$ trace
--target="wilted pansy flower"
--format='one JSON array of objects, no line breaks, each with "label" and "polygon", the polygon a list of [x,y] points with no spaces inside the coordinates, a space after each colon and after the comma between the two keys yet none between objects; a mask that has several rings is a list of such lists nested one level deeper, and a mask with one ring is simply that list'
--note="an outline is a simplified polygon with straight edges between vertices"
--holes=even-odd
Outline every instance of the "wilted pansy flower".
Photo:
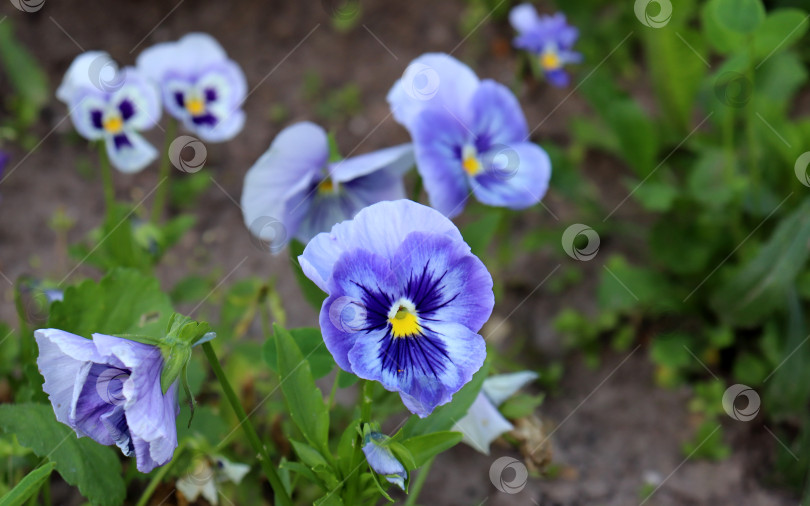
[{"label": "wilted pansy flower", "polygon": [[447,403],[483,364],[486,354],[485,342],[477,332],[490,316],[494,303],[492,278],[482,262],[473,254],[452,222],[434,209],[407,200],[376,203],[359,212],[354,219],[334,226],[330,232],[317,235],[307,246],[299,260],[305,274],[329,295],[320,312],[320,324],[325,344],[341,368],[365,379],[379,381],[387,390],[398,392],[407,408],[421,417],[427,417],[436,406]]},{"label": "wilted pansy flower", "polygon": [[77,131],[88,140],[104,140],[110,161],[119,171],[130,173],[140,171],[157,158],[158,151],[137,132],[152,128],[160,120],[161,112],[159,92],[153,84],[143,77],[133,67],[119,68],[106,52],[90,51],[80,55],[73,61],[56,93],[57,98],[68,106],[73,123]]},{"label": "wilted pansy flower", "polygon": [[504,401],[510,397],[526,384],[536,379],[538,375],[530,370],[515,373],[493,376],[484,380],[481,391],[471,406],[467,414],[455,424],[453,430],[463,433],[462,441],[480,452],[489,455],[490,444],[504,433],[510,431],[515,428],[497,409]]},{"label": "wilted pansy flower", "polygon": [[536,204],[546,192],[551,171],[549,157],[540,147],[528,141],[529,134],[525,118],[515,97],[506,87],[491,80],[480,81],[470,68],[446,54],[427,54],[415,59],[390,91],[387,98],[395,118],[409,130],[413,139],[417,165],[432,206],[450,218],[462,212],[470,193],[484,204],[520,209]]},{"label": "wilted pansy flower", "polygon": [[103,334],[93,334],[92,340],[57,329],[41,329],[34,333],[39,348],[38,367],[45,380],[43,388],[50,398],[57,420],[73,428],[79,437],[87,436],[104,445],[116,444],[126,456],[136,456],[138,470],[145,473],[170,461],[177,444],[175,420],[179,409],[177,399],[177,382],[173,383],[164,395],[161,388],[161,374],[164,362],[160,351],[157,347]]},{"label": "wilted pansy flower", "polygon": [[185,127],[206,141],[217,142],[229,140],[241,131],[245,120],[245,114],[241,108],[247,92],[246,78],[239,65],[228,57],[224,50],[214,38],[205,33],[191,33],[175,42],[159,43],[143,51],[137,59],[137,67],[144,74],[158,83],[162,91],[164,103],[169,113],[183,123]]},{"label": "wilted pansy flower", "polygon": [[228,480],[238,485],[250,469],[249,465],[232,462],[220,456],[206,457],[194,461],[192,472],[177,480],[176,487],[188,501],[194,503],[201,494],[211,505],[217,506],[219,494],[218,485]]},{"label": "wilted pansy flower", "polygon": [[407,478],[407,473],[402,463],[396,458],[391,449],[385,445],[389,437],[381,433],[372,431],[365,435],[362,447],[362,450],[370,467],[378,474],[384,477],[389,482],[398,486],[405,491],[405,481]]},{"label": "wilted pansy flower", "polygon": [[550,83],[559,87],[567,86],[570,78],[563,68],[566,64],[582,62],[582,54],[571,50],[579,35],[577,28],[567,24],[565,14],[557,13],[553,15],[539,15],[533,6],[529,4],[522,4],[513,8],[509,15],[510,22],[519,35],[512,41],[516,48],[525,50],[537,56],[539,65]]},{"label": "wilted pansy flower", "polygon": [[256,237],[271,244],[271,249],[275,251],[291,238],[306,242],[319,233],[327,231],[335,224],[351,218],[364,207],[385,200],[396,200],[406,197],[402,176],[413,164],[413,151],[410,144],[393,147],[329,163],[330,149],[327,133],[320,127],[310,122],[301,122],[286,128],[277,136],[269,148],[245,175],[241,204],[246,225]]}]

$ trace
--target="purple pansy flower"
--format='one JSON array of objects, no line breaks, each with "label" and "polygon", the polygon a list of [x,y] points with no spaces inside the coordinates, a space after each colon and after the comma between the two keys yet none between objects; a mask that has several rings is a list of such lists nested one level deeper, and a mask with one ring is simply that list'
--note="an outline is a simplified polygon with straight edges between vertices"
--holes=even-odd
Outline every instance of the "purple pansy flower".
[{"label": "purple pansy flower", "polygon": [[372,431],[364,436],[362,450],[371,469],[378,474],[384,477],[388,482],[396,485],[405,491],[405,481],[408,475],[406,470],[402,463],[397,459],[386,443],[391,438],[379,432]]},{"label": "purple pansy flower", "polygon": [[57,98],[69,107],[72,121],[77,131],[88,140],[104,140],[110,161],[118,170],[129,173],[138,172],[156,159],[159,152],[137,132],[152,128],[161,117],[160,96],[154,85],[144,78],[132,66],[120,70],[106,52],[90,51],[80,55],[73,61],[56,93]]},{"label": "purple pansy flower", "polygon": [[454,217],[462,211],[471,193],[484,204],[519,209],[536,204],[546,192],[551,171],[549,158],[543,149],[527,140],[529,135],[525,117],[515,97],[506,87],[491,80],[480,81],[470,68],[446,54],[427,54],[415,59],[390,91],[387,98],[395,118],[409,130],[413,138],[416,161],[432,206],[448,217]]},{"label": "purple pansy flower", "polygon": [[481,261],[473,254],[452,222],[434,209],[406,200],[374,204],[360,211],[353,220],[335,225],[330,232],[317,235],[307,246],[299,260],[304,273],[329,296],[323,304],[319,318],[325,344],[341,368],[365,379],[379,381],[387,390],[398,392],[407,408],[421,417],[427,417],[436,406],[447,403],[483,364],[486,354],[484,339],[477,333],[490,316],[494,303],[491,276]]},{"label": "purple pansy flower", "polygon": [[205,141],[222,142],[232,138],[242,130],[246,115],[241,108],[248,92],[244,73],[236,62],[228,58],[224,50],[214,38],[205,33],[191,33],[175,42],[159,43],[143,51],[136,60],[138,69],[157,83],[162,90],[164,103],[169,113]]},{"label": "purple pansy flower", "polygon": [[329,141],[325,131],[314,123],[302,122],[286,128],[279,133],[269,148],[245,175],[241,204],[246,225],[256,237],[271,244],[271,250],[278,251],[292,236],[305,243],[317,234],[328,230],[335,224],[354,217],[364,207],[385,200],[397,200],[406,197],[402,176],[413,164],[413,150],[410,144],[397,146],[329,163]]},{"label": "purple pansy flower", "polygon": [[582,55],[572,50],[579,34],[577,28],[567,24],[565,14],[557,13],[553,15],[539,15],[534,7],[529,4],[521,4],[511,10],[509,16],[510,22],[518,34],[513,43],[515,47],[537,55],[539,64],[549,82],[557,87],[563,87],[569,85],[569,76],[563,69],[564,65],[572,63],[578,63],[582,61]]},{"label": "purple pansy flower", "polygon": [[104,445],[116,444],[126,456],[136,456],[138,470],[145,473],[170,461],[177,444],[175,420],[179,410],[177,398],[177,382],[173,383],[164,396],[161,387],[161,374],[164,362],[160,351],[157,347],[103,334],[93,334],[92,340],[57,329],[39,329],[34,334],[39,348],[38,367],[45,380],[43,388],[49,397],[58,420],[74,429],[79,437],[87,436]]}]

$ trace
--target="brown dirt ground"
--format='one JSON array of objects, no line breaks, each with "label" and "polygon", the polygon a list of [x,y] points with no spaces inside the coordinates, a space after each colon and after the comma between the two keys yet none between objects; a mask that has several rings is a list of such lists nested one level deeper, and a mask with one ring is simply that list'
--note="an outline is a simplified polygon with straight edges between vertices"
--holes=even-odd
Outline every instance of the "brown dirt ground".
[{"label": "brown dirt ground", "polygon": [[[237,208],[243,175],[282,126],[270,121],[271,105],[282,104],[290,111],[285,123],[314,118],[313,105],[305,100],[300,86],[307,71],[316,71],[330,89],[354,82],[360,89],[364,109],[345,126],[336,124],[338,143],[359,153],[409,140],[404,130],[389,117],[384,94],[411,59],[426,51],[451,51],[474,65],[480,75],[511,83],[515,60],[508,52],[492,50],[505,42],[506,27],[486,23],[466,41],[456,29],[464,1],[364,2],[363,24],[346,34],[334,31],[324,7],[329,1],[194,1],[174,2],[120,0],[116,2],[49,1],[38,14],[22,14],[5,2],[0,11],[15,23],[17,33],[45,68],[55,88],[72,59],[83,49],[105,49],[120,62],[131,65],[139,48],[195,30],[210,32],[243,67],[253,90],[247,102],[248,119],[245,130],[231,143],[208,146],[209,162],[215,182],[201,201],[196,228],[167,257],[159,272],[166,287],[190,272],[205,272],[217,264],[231,281],[251,275],[277,275],[292,325],[313,325],[317,315],[300,297],[285,256],[271,257],[254,249]],[[563,505],[637,505],[645,473],[672,474],[647,505],[784,505],[798,502],[786,494],[766,488],[757,478],[775,443],[758,428],[741,423],[726,429],[735,454],[725,462],[685,461],[679,447],[694,428],[686,408],[689,391],[667,391],[655,387],[644,347],[629,356],[608,353],[595,371],[586,367],[578,356],[568,357],[559,395],[548,398],[541,411],[553,435],[554,460],[564,468],[557,479],[531,479],[525,489],[515,496],[498,492],[487,479],[490,465],[498,456],[518,454],[497,446],[489,457],[460,446],[438,458],[419,503],[433,505],[512,504]],[[23,274],[60,279],[75,265],[60,252],[47,222],[59,208],[78,221],[69,238],[76,242],[99,223],[103,210],[101,182],[81,177],[74,166],[89,156],[83,145],[66,142],[72,127],[64,118],[65,108],[54,99],[35,131],[41,143],[30,155],[17,151],[0,191],[0,271],[12,281]],[[496,310],[498,319],[510,315],[508,327],[528,336],[529,355],[561,356],[559,338],[550,326],[551,317],[564,305],[594,310],[594,270],[585,283],[566,293],[565,302],[541,289],[526,298],[530,290],[511,290]],[[535,139],[565,142],[567,119],[588,109],[576,95],[563,103],[535,134]],[[608,158],[589,156],[585,173],[605,183],[607,198],[614,203],[624,197],[618,179],[624,169]],[[546,89],[520,97],[531,125],[537,124],[568,95],[568,90]],[[118,196],[137,201],[156,185],[155,169],[132,176],[115,174]],[[542,257],[525,259],[512,275],[532,287],[550,272]],[[0,320],[14,321],[11,286],[0,279]],[[551,192],[545,202],[565,219],[567,207]],[[81,267],[74,276],[94,275],[93,270]],[[160,131],[149,136],[159,146]],[[539,220],[553,219],[541,211]]]}]

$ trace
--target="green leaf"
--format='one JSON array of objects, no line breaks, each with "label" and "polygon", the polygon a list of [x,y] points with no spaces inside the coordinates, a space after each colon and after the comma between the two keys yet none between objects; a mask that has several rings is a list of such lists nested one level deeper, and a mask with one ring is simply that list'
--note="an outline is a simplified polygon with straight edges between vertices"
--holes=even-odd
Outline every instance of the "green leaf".
[{"label": "green leaf", "polygon": [[292,445],[295,452],[303,463],[307,465],[311,468],[315,468],[319,466],[328,466],[328,463],[322,454],[317,450],[306,444],[290,439]]},{"label": "green leaf", "polygon": [[758,28],[765,18],[765,10],[761,0],[715,0],[713,8],[718,21],[721,25],[729,30],[740,33],[749,33],[753,32]]},{"label": "green leaf", "polygon": [[292,269],[304,297],[310,305],[318,311],[320,311],[322,305],[327,295],[305,275],[298,261],[298,256],[302,254],[304,250],[304,245],[296,240],[292,240],[288,246],[290,254],[290,260],[292,264]]},{"label": "green leaf", "polygon": [[[316,328],[296,328],[288,331],[298,346],[302,354],[309,363],[314,378],[319,379],[329,374],[336,364],[331,354],[324,344],[320,330]],[[272,335],[263,345],[264,358],[271,369],[277,372],[277,365],[278,361],[277,357],[276,346]]]},{"label": "green leaf", "polygon": [[[509,398],[501,405],[499,409],[502,415],[509,419],[519,419],[531,415],[542,403],[546,395],[542,394],[534,395],[519,393]],[[635,333],[631,333],[631,337],[635,337]]]},{"label": "green leaf", "polygon": [[488,376],[489,364],[485,363],[475,374],[469,383],[454,395],[450,403],[437,407],[427,418],[420,418],[416,415],[412,415],[400,432],[408,438],[448,430],[459,420],[464,417],[480,391],[484,380]]},{"label": "green leaf", "polygon": [[451,431],[442,431],[416,436],[405,440],[400,443],[412,454],[414,467],[408,469],[409,471],[420,467],[426,463],[435,456],[451,448],[460,442],[463,438],[462,433]]},{"label": "green leaf", "polygon": [[674,369],[686,368],[696,362],[689,352],[688,347],[692,344],[692,340],[689,335],[680,333],[673,333],[658,336],[651,341],[650,354],[655,363]]},{"label": "green leaf", "polygon": [[810,251],[807,246],[810,236],[810,199],[807,199],[789,215],[783,218],[768,241],[763,245],[757,255],[748,263],[739,267],[734,276],[721,285],[712,296],[711,303],[713,308],[722,319],[738,326],[749,327],[762,323],[772,312],[784,306],[788,288],[793,284],[798,274],[806,264]]},{"label": "green leaf", "polygon": [[13,33],[12,19],[6,19],[4,23],[0,24],[0,64],[20,99],[15,112],[22,126],[26,127],[35,121],[40,111],[50,101],[50,92],[46,74],[34,57],[15,37]]},{"label": "green leaf", "polygon": [[42,484],[48,480],[52,471],[56,465],[54,462],[48,462],[28,473],[10,492],[0,498],[0,506],[20,506],[33,496],[38,493]]},{"label": "green leaf", "polygon": [[56,465],[56,469],[67,483],[78,487],[80,492],[94,504],[115,506],[120,504],[125,500],[126,488],[122,476],[121,467],[116,449],[100,445],[89,438],[78,439],[71,429],[57,421],[50,406],[41,404],[18,404],[16,405],[0,405],[0,427],[4,432],[16,435],[20,444],[29,448],[38,456],[47,458]]},{"label": "green leaf", "polygon": [[758,27],[754,34],[754,48],[755,56],[761,58],[767,57],[778,51],[786,50],[801,39],[808,30],[808,23],[807,14],[799,9],[785,8],[787,9],[777,9],[769,13],[762,24]]},{"label": "green leaf", "polygon": [[487,247],[491,244],[500,222],[503,215],[500,209],[492,208],[487,208],[480,219],[459,228],[465,241],[470,247],[473,254],[479,257],[485,256]]},{"label": "green leaf", "polygon": [[670,209],[678,195],[679,191],[677,187],[672,184],[668,184],[664,182],[649,181],[639,186],[633,195],[642,205],[646,210],[654,212],[664,212]]},{"label": "green leaf", "polygon": [[277,371],[281,380],[281,386],[292,419],[313,447],[317,448],[323,453],[329,454],[328,441],[329,413],[321,392],[316,385],[311,370],[309,362],[305,360],[295,341],[288,331],[274,323],[274,338],[277,350]]},{"label": "green leaf", "polygon": [[652,309],[661,309],[671,303],[665,296],[666,295],[662,288],[667,286],[666,281],[661,276],[650,269],[630,265],[623,257],[617,255],[612,257],[605,263],[598,289],[598,298],[601,310],[607,311],[629,312],[643,308]]},{"label": "green leaf", "polygon": [[65,289],[63,301],[54,302],[51,307],[48,325],[52,328],[58,328],[88,338],[94,333],[113,335],[132,334],[160,338],[165,336],[167,325],[173,311],[169,298],[161,290],[157,279],[132,269],[119,268],[110,272],[98,283],[89,279],[76,286],[71,286]]},{"label": "green leaf", "polygon": [[742,47],[745,42],[745,35],[729,29],[725,25],[721,23],[717,15],[717,5],[720,0],[711,0],[705,3],[701,11],[701,21],[703,33],[716,50],[722,53],[730,53]]}]

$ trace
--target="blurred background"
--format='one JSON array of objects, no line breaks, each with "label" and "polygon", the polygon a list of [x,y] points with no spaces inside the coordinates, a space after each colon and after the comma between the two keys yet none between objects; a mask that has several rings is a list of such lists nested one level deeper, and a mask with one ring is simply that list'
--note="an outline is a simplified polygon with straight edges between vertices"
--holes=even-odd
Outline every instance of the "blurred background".
[{"label": "blurred background", "polygon": [[[171,214],[194,214],[194,227],[165,255],[156,272],[179,307],[213,317],[230,310],[262,280],[271,279],[282,298],[289,326],[313,326],[318,315],[301,294],[287,252],[272,256],[255,244],[243,223],[239,203],[244,174],[285,125],[308,119],[333,132],[343,152],[357,154],[409,141],[408,133],[392,119],[384,96],[412,59],[426,52],[448,52],[470,65],[480,77],[494,79],[513,88],[527,117],[532,136],[552,157],[553,177],[543,204],[519,213],[472,207],[456,222],[496,277],[496,309],[483,333],[503,369],[532,369],[542,375],[533,392],[545,394],[522,450],[533,476],[518,494],[498,493],[487,478],[492,460],[501,455],[521,456],[521,449],[497,443],[488,457],[461,445],[438,457],[419,501],[424,504],[651,505],[784,505],[810,500],[805,488],[810,464],[810,331],[805,317],[810,295],[810,183],[806,171],[810,158],[808,7],[805,1],[711,0],[612,2],[600,0],[534,1],[540,13],[564,12],[581,33],[575,49],[585,54],[567,88],[553,88],[535,73],[529,57],[510,47],[514,33],[507,19],[513,0],[313,1],[46,1],[35,5],[13,0],[0,3],[0,150],[10,157],[0,178],[0,319],[4,337],[17,327],[19,307],[34,326],[37,308],[23,301],[37,281],[98,277],[99,271],[80,261],[87,251],[80,245],[100,224],[105,206],[94,151],[77,134],[54,92],[71,61],[84,50],[102,49],[123,65],[131,65],[142,48],[195,31],[209,32],[244,69],[249,89],[245,130],[229,143],[207,145],[206,168],[195,174],[172,173]],[[250,364],[252,329],[245,328],[245,345],[230,359],[247,404],[268,373]],[[147,203],[158,174],[149,168],[135,175],[114,174],[119,199]],[[54,488],[54,504],[78,504],[68,489]],[[0,378],[0,402],[11,401],[10,381]],[[13,375],[14,364],[2,363],[2,375]],[[160,131],[145,133],[159,147]],[[249,496],[233,498],[238,503],[255,503]],[[0,343],[8,357],[13,343]]]}]

